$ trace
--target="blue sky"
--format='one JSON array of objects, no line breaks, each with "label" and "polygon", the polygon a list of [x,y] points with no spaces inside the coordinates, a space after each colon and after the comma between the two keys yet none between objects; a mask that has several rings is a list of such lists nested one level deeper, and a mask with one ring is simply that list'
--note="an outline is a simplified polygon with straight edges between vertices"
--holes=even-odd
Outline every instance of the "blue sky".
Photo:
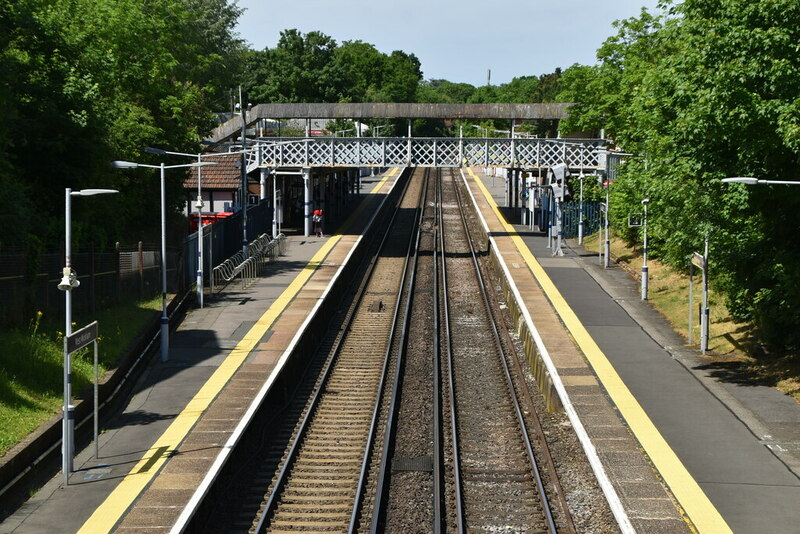
[{"label": "blue sky", "polygon": [[359,40],[373,44],[384,54],[398,49],[414,54],[421,60],[424,79],[440,78],[480,86],[487,82],[487,69],[491,69],[491,84],[505,83],[517,76],[550,73],[557,67],[565,68],[575,63],[594,64],[596,50],[606,38],[614,34],[613,21],[639,15],[642,6],[655,13],[657,0],[459,0],[283,0],[239,0],[237,5],[247,9],[240,19],[238,33],[254,48],[274,47],[282,30],[294,27],[305,33],[317,29],[338,41]]}]

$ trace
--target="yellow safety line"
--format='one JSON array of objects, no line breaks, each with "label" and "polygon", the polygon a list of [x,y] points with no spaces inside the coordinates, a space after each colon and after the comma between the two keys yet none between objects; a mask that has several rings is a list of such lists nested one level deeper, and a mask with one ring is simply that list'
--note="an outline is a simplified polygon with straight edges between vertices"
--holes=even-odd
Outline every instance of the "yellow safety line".
[{"label": "yellow safety line", "polygon": [[617,373],[613,366],[583,325],[512,225],[506,223],[490,193],[471,168],[467,168],[500,222],[509,234],[533,274],[592,367],[618,409],[697,530],[702,533],[706,532],[721,533],[732,531],[720,514],[668,444],[634,396]]},{"label": "yellow safety line", "polygon": [[[125,512],[155,476],[211,403],[242,364],[252,350],[320,265],[329,252],[341,238],[343,234],[337,234],[328,239],[302,270],[229,354],[198,392],[142,458],[87,520],[78,532],[87,533],[110,532]],[[362,202],[341,227],[346,229],[365,208],[366,203]],[[376,194],[396,171],[396,166],[375,185],[370,194]]]}]

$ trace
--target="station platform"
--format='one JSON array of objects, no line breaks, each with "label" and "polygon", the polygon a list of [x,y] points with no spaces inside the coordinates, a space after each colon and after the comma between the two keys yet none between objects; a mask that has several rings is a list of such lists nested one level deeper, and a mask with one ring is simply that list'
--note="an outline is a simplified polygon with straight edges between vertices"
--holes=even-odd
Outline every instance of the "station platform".
[{"label": "station platform", "polygon": [[[800,407],[791,399],[769,388],[724,381],[693,349],[686,347],[659,315],[638,297],[637,284],[620,268],[603,269],[594,256],[567,242],[564,256],[553,256],[545,236],[516,223],[520,215],[502,207],[505,180],[484,175],[479,169],[463,169],[463,175],[508,278],[524,308],[521,313],[534,324],[568,399],[567,405],[586,434],[603,476],[617,513],[637,532],[799,532],[800,516]],[[283,357],[310,310],[322,299],[333,276],[342,268],[369,219],[400,173],[394,168],[381,176],[362,178],[362,199],[344,230],[326,238],[291,236],[285,256],[267,276],[245,291],[231,288],[202,309],[191,310],[171,338],[170,361],[154,361],[144,372],[126,409],[102,428],[99,459],[91,446],[78,454],[68,488],[58,475],[0,525],[0,533],[79,532],[169,532],[253,400],[283,365]]]},{"label": "station platform", "polygon": [[[561,256],[553,255],[545,235],[521,224],[520,209],[505,208],[505,179],[485,175],[479,168],[462,171],[501,255],[507,256],[508,276],[516,280],[533,322],[537,325],[576,409],[633,526],[640,532],[674,532],[678,526],[654,482],[662,482],[678,510],[698,532],[800,532],[800,406],[791,398],[769,387],[740,383],[717,372],[713,362],[689,346],[649,304],[640,299],[638,283],[619,267],[602,268],[595,253],[589,253],[573,242],[566,242]],[[603,390],[613,412],[600,403],[583,401],[595,381]],[[644,464],[631,449],[626,436],[617,430],[615,420],[623,421],[644,456]],[[584,376],[579,362],[568,353],[577,346],[591,370],[591,376]]]},{"label": "station platform", "polygon": [[391,168],[381,175],[362,177],[360,199],[348,206],[349,218],[325,237],[289,236],[285,254],[252,287],[242,290],[234,284],[213,298],[207,298],[205,307],[190,310],[170,338],[169,361],[163,362],[156,356],[141,377],[124,412],[101,425],[99,458],[95,458],[93,444],[76,455],[69,485],[65,487],[61,472],[0,525],[0,532],[17,534],[51,532],[168,532],[260,391],[268,387],[282,366],[291,344],[315,305],[323,299],[333,278],[346,266],[350,254],[402,173],[400,168]]}]

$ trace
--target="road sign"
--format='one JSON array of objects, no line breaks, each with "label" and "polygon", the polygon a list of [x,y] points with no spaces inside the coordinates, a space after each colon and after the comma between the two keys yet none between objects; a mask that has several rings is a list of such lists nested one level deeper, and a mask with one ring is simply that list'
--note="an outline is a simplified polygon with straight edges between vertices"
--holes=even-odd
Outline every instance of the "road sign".
[{"label": "road sign", "polygon": [[68,336],[67,337],[67,352],[70,353],[74,352],[88,345],[97,339],[98,335],[98,324],[96,320],[94,322]]},{"label": "road sign", "polygon": [[706,261],[704,256],[698,253],[693,253],[691,260],[691,263],[696,266],[701,270],[705,270],[706,265]]}]

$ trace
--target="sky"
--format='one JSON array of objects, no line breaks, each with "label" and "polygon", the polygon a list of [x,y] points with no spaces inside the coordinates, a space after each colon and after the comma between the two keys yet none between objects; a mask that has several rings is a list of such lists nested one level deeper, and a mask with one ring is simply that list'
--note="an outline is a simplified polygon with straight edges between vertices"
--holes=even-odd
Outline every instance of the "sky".
[{"label": "sky", "polygon": [[282,30],[295,28],[304,33],[319,31],[340,42],[358,40],[375,45],[378,50],[387,54],[396,49],[415,54],[421,62],[424,79],[441,79],[481,86],[487,83],[487,71],[491,69],[491,84],[497,85],[511,81],[513,77],[551,73],[558,67],[564,69],[575,63],[590,65],[596,62],[596,51],[606,38],[615,34],[613,21],[639,15],[643,6],[655,13],[657,0],[445,0],[238,0],[238,5],[247,10],[240,18],[237,32],[256,50],[275,47]]}]

